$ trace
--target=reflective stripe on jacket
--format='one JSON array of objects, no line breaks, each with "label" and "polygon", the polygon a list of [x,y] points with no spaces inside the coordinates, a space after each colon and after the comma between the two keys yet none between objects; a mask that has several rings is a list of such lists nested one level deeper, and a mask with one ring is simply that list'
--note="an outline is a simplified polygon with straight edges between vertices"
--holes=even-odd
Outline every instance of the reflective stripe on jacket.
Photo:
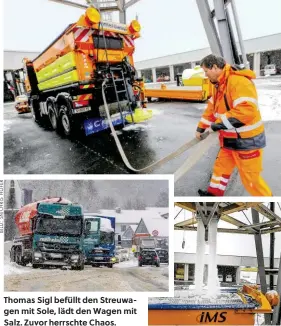
[{"label": "reflective stripe on jacket", "polygon": [[265,147],[266,143],[263,124],[258,106],[257,92],[254,84],[252,80],[255,76],[254,72],[250,70],[237,70],[229,65],[225,65],[217,84],[213,86],[212,96],[208,101],[208,105],[201,118],[198,125],[197,131],[202,132],[213,123],[215,123],[220,135],[220,143],[222,147],[234,150],[248,150],[257,149]]}]

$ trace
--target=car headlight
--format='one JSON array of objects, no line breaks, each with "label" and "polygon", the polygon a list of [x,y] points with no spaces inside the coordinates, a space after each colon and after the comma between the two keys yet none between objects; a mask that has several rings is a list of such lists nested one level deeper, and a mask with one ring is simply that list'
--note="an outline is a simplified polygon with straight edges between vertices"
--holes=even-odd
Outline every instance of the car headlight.
[{"label": "car headlight", "polygon": [[35,252],[34,254],[34,258],[35,257],[39,258],[42,257],[42,253],[40,252]]},{"label": "car headlight", "polygon": [[112,262],[116,262],[116,258],[114,257],[112,257],[111,260]]}]

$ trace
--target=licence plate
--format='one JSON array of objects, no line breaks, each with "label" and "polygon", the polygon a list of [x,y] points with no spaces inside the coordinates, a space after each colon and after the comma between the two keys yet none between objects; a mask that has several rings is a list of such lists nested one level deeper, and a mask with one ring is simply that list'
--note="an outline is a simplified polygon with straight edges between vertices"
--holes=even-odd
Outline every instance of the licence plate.
[{"label": "licence plate", "polygon": [[64,256],[62,254],[56,253],[52,253],[49,255],[53,258],[61,258]]},{"label": "licence plate", "polygon": [[103,260],[103,257],[95,257],[95,260]]},{"label": "licence plate", "polygon": [[79,108],[78,109],[74,109],[73,112],[74,114],[79,113],[81,113],[91,111],[91,107],[89,106],[85,107]]}]

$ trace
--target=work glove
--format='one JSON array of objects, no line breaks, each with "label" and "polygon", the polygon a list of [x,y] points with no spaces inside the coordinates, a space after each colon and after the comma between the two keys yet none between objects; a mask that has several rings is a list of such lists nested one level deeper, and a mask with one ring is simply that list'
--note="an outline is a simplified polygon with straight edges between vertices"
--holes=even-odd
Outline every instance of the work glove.
[{"label": "work glove", "polygon": [[216,132],[216,131],[228,129],[226,127],[223,123],[212,123],[210,127],[212,131]]}]

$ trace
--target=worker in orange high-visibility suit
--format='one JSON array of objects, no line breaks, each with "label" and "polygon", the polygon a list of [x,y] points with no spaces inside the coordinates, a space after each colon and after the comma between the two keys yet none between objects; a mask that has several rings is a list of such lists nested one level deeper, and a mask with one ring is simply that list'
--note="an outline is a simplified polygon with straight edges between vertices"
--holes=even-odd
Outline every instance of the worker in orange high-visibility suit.
[{"label": "worker in orange high-visibility suit", "polygon": [[243,184],[247,191],[253,196],[272,196],[272,192],[267,184],[261,176],[262,166],[262,150],[265,146],[266,142],[263,124],[258,106],[257,94],[255,86],[252,80],[255,76],[254,72],[248,69],[239,70],[227,64],[223,58],[213,55],[209,55],[201,60],[201,66],[213,85],[212,97],[208,101],[208,105],[202,116],[197,128],[196,136],[199,140],[201,135],[208,127],[214,131],[218,131],[221,149],[215,162],[210,183],[207,191],[199,190],[198,192],[200,196],[223,196],[229,180],[234,168],[237,167]]}]

